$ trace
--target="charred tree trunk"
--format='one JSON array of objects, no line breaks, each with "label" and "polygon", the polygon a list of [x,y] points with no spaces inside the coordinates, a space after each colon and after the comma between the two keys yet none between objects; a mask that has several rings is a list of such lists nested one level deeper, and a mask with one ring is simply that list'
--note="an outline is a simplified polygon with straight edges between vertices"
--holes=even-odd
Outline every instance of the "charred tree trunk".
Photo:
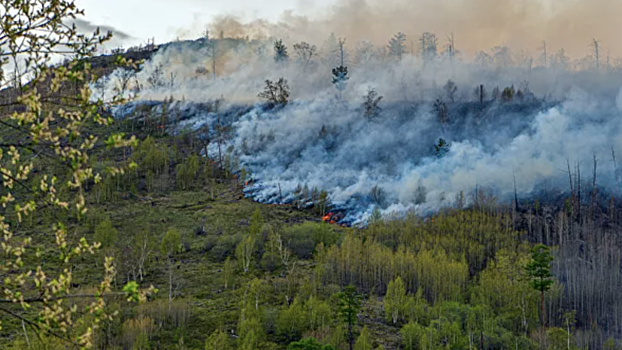
[{"label": "charred tree trunk", "polygon": [[596,211],[596,181],[597,163],[597,159],[595,153],[593,156],[593,175],[592,190],[590,208],[590,217],[589,219],[592,223],[595,219]]}]

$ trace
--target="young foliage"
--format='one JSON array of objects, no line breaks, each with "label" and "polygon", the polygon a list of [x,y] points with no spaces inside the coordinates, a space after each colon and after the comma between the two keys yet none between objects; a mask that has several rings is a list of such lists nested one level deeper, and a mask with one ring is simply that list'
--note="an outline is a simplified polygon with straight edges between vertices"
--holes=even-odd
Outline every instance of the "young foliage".
[{"label": "young foliage", "polygon": [[[0,212],[1,250],[4,257],[0,262],[0,274],[3,280],[0,305],[1,321],[16,319],[40,337],[54,337],[74,348],[88,349],[94,346],[95,333],[102,323],[111,320],[113,316],[106,311],[106,298],[112,294],[115,271],[111,257],[106,259],[94,293],[82,296],[84,300],[79,306],[70,301],[81,298],[72,291],[76,283],[73,279],[75,262],[84,254],[93,254],[100,244],[88,242],[84,236],[70,234],[84,217],[88,209],[85,193],[90,184],[101,182],[102,177],[92,166],[91,154],[96,145],[112,148],[128,148],[136,145],[136,141],[114,133],[105,140],[99,140],[95,131],[112,123],[99,112],[123,100],[122,94],[110,98],[107,103],[92,97],[90,87],[95,81],[87,58],[97,50],[99,45],[111,38],[111,33],[101,35],[98,29],[92,34],[81,34],[71,20],[84,14],[73,1],[5,1],[0,22],[0,71],[14,68],[14,80],[5,80],[0,73],[0,89],[7,98],[0,109],[2,140],[0,147]],[[24,229],[24,220],[34,214],[53,218],[32,236]],[[45,254],[58,264],[31,264],[42,260],[43,255],[37,249],[45,245]],[[132,164],[125,167],[107,169],[111,175],[123,175]],[[67,58],[63,64],[52,66],[52,55]],[[87,314],[91,315],[79,327],[75,327],[77,320]],[[117,63],[135,69],[132,63],[120,58]],[[141,301],[145,295],[137,291]],[[57,98],[65,94],[71,98]]]},{"label": "young foliage", "polygon": [[399,321],[403,314],[406,304],[406,290],[403,282],[401,278],[397,277],[394,281],[389,282],[384,300],[384,307],[387,321],[391,322],[395,325]]}]

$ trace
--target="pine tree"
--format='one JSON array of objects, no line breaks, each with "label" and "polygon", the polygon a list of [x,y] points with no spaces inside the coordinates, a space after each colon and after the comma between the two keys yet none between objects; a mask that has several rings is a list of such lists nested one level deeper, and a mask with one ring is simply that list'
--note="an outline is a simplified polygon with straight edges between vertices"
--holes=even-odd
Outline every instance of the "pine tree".
[{"label": "pine tree", "polygon": [[542,244],[538,244],[532,249],[531,260],[526,267],[526,273],[530,280],[531,287],[541,293],[541,324],[544,329],[545,325],[545,292],[549,290],[554,283],[553,276],[550,270],[550,264],[553,258],[550,254],[550,251],[548,247]]},{"label": "pine tree", "polygon": [[339,300],[338,307],[339,315],[341,316],[342,320],[347,326],[348,331],[347,336],[350,350],[353,350],[355,338],[354,333],[354,327],[357,325],[358,313],[361,306],[361,296],[357,292],[355,286],[347,286],[337,295]]},{"label": "pine tree", "polygon": [[434,145],[437,158],[443,158],[449,151],[449,144],[442,138],[440,138],[437,144],[435,146]]},{"label": "pine tree", "polygon": [[335,87],[339,92],[341,97],[342,92],[347,88],[347,81],[349,80],[348,71],[348,67],[346,67],[342,65],[342,66],[337,67],[332,69],[332,82]]},{"label": "pine tree", "polygon": [[400,32],[398,32],[389,42],[388,47],[388,51],[389,55],[397,59],[397,60],[401,60],[406,51],[405,45],[406,39],[406,35]]},{"label": "pine tree", "polygon": [[274,58],[277,63],[281,63],[286,62],[289,58],[289,56],[286,45],[283,42],[281,38],[280,40],[274,42]]},{"label": "pine tree", "polygon": [[364,115],[367,120],[370,121],[374,119],[378,116],[382,109],[378,106],[384,96],[378,96],[378,94],[374,89],[370,87],[367,94],[364,98],[365,99],[363,105],[364,111],[365,111]]},{"label": "pine tree", "polygon": [[428,32],[424,32],[420,39],[420,51],[421,55],[425,62],[428,62],[436,59],[437,55],[438,47],[437,49],[438,41],[435,34]]}]

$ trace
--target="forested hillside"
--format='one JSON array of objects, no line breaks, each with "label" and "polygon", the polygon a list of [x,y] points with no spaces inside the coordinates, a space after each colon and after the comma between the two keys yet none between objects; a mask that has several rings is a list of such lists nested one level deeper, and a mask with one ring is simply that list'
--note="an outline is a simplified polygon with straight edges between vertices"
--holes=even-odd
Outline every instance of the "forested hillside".
[{"label": "forested hillside", "polygon": [[453,40],[441,51],[434,33],[423,33],[419,51],[409,50],[402,32],[380,47],[361,42],[349,53],[345,40],[331,35],[320,52],[313,44],[271,38],[211,37],[208,32],[198,40],[154,45],[95,56],[96,48],[110,38],[110,34],[84,35],[63,21],[82,14],[72,1],[8,3],[0,28],[2,72],[0,103],[0,243],[0,348],[17,350],[104,349],[114,350],[397,349],[608,349],[622,349],[622,212],[616,151],[619,147],[622,104],[620,67],[603,72],[596,57],[596,71],[560,57],[537,68],[520,63],[507,47],[480,53],[475,63],[459,59]]}]

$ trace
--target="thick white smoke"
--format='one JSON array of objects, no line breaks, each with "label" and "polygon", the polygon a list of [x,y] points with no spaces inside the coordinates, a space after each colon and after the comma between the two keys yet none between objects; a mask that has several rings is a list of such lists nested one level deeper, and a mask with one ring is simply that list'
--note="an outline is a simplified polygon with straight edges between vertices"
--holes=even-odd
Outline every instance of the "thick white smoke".
[{"label": "thick white smoke", "polygon": [[[330,64],[318,58],[312,68],[305,70],[293,57],[287,65],[274,63],[270,51],[261,55],[263,42],[231,46],[220,63],[218,76],[197,74],[197,67],[210,67],[211,60],[200,42],[187,42],[162,49],[136,76],[143,88],[140,94],[143,100],[160,100],[174,95],[182,118],[182,124],[171,128],[210,126],[213,132],[217,114],[202,112],[199,103],[224,97],[226,104],[220,108],[221,122],[231,125],[233,132],[227,143],[233,146],[232,154],[257,180],[247,194],[262,202],[291,202],[298,185],[327,191],[333,204],[347,210],[347,223],[363,222],[375,207],[381,207],[385,213],[413,209],[424,212],[452,205],[461,191],[467,197],[477,186],[489,188],[502,199],[512,198],[515,184],[520,197],[525,198],[544,190],[564,190],[568,188],[567,161],[573,169],[578,163],[585,175],[590,173],[594,155],[598,161],[598,185],[611,189],[617,188],[612,152],[622,151],[622,80],[618,73],[568,72],[559,68],[535,68],[516,64],[506,68],[492,61],[486,65],[442,59],[427,62],[408,54],[400,61],[378,55],[364,62],[355,60],[356,52],[350,52],[350,80],[341,98],[331,82]],[[288,78],[292,92],[292,102],[284,108],[266,109],[257,98],[265,79]],[[378,117],[370,121],[364,118],[363,97],[371,87],[384,97]],[[524,98],[513,102],[491,101],[493,88],[511,86],[524,93]],[[147,82],[161,64],[165,77],[173,77],[169,83],[151,87]],[[448,109],[448,119],[443,125],[433,105],[437,99],[444,100]],[[445,156],[438,158],[433,147],[441,138],[447,140],[451,147]],[[453,103],[443,87],[450,78],[458,85]],[[483,107],[472,91],[483,84],[487,94]],[[371,191],[380,188],[385,195],[382,204],[372,200]],[[218,147],[212,142],[212,152]]]}]

